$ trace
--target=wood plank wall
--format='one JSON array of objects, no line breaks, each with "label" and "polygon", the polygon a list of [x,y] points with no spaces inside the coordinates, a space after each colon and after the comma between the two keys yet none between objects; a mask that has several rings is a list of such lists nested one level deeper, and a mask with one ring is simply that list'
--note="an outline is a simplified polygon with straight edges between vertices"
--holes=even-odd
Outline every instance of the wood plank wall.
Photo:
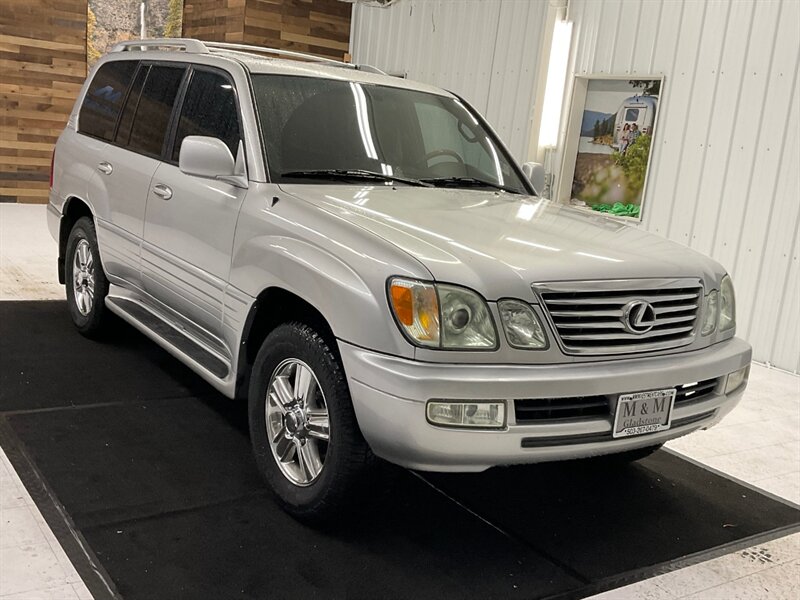
[{"label": "wood plank wall", "polygon": [[243,43],[244,37],[245,9],[246,0],[185,0],[183,18],[183,37],[195,38],[210,41]]},{"label": "wood plank wall", "polygon": [[215,41],[239,42],[307,52],[342,60],[349,50],[351,4],[335,0],[225,0],[221,1],[203,0],[185,0],[183,27],[183,36]]},{"label": "wood plank wall", "polygon": [[2,0],[0,7],[0,202],[47,202],[50,162],[53,145],[64,126],[86,75],[86,38],[87,0]]},{"label": "wood plank wall", "polygon": [[[53,145],[64,126],[87,72],[86,47],[87,0],[2,0],[0,7],[0,202],[47,202],[50,161]],[[202,39],[267,45],[342,59],[349,50],[350,15],[351,5],[337,0],[185,0],[183,36]]]}]

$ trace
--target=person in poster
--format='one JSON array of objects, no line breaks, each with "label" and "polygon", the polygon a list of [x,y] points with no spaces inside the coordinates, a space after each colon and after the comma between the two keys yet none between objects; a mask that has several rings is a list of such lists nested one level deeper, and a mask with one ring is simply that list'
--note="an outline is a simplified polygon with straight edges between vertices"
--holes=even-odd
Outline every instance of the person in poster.
[{"label": "person in poster", "polygon": [[572,198],[579,204],[584,204],[592,209],[621,216],[639,217],[646,178],[661,81],[651,80],[594,79],[589,82],[581,127],[572,188]]}]

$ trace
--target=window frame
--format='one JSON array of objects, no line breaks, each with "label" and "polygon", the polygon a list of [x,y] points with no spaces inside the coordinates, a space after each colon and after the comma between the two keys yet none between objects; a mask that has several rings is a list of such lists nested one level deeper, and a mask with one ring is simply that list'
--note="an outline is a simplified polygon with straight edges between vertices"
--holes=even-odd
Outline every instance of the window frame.
[{"label": "window frame", "polygon": [[[182,106],[182,102],[188,74],[192,65],[184,61],[152,60],[135,59],[135,60],[123,59],[104,63],[98,68],[98,72],[103,65],[113,62],[138,62],[137,66],[127,87],[124,99],[115,121],[111,140],[106,140],[80,130],[80,107],[78,111],[78,121],[75,128],[77,133],[127,151],[161,161],[165,153],[165,145],[169,140],[175,118],[175,110],[178,105]],[[118,134],[122,115],[127,105],[133,85],[141,69],[153,66],[162,66],[183,67],[184,73],[168,121],[166,135],[159,154],[147,153],[129,148],[127,144],[118,144],[116,138]],[[140,91],[137,101],[137,112],[140,98],[150,74],[148,73]],[[85,99],[81,98],[81,108]],[[137,115],[134,113],[134,124]],[[97,71],[92,79],[97,76]]]},{"label": "window frame", "polygon": [[[114,128],[112,139],[108,143],[121,148],[127,149],[127,146],[117,143],[117,136],[118,136],[123,114],[126,108],[135,83],[138,78],[140,72],[145,68],[149,69],[150,65],[143,65],[140,59],[131,81],[128,87],[125,97]],[[139,90],[133,117],[131,124],[131,130],[135,121],[136,113],[143,88],[149,76],[149,71],[145,77],[142,86]],[[129,139],[131,132],[129,130]]]},{"label": "window frame", "polygon": [[[152,67],[157,66],[178,67],[182,67],[184,71],[172,108],[167,124],[165,135],[159,153],[148,153],[137,149],[133,149],[126,145],[117,144],[115,140],[109,143],[118,148],[143,156],[164,162],[165,148],[169,140],[175,118],[176,109],[182,101],[183,96],[191,64],[184,61],[145,60],[141,60],[139,66],[140,70],[143,66]],[[150,74],[148,72],[147,77],[143,83],[136,109],[138,114],[138,104],[141,100],[141,96],[147,84]],[[115,138],[122,112],[121,110],[115,130]],[[136,122],[136,118],[137,114],[135,112],[131,132]]]},{"label": "window frame", "polygon": [[[187,92],[192,81],[195,71],[209,72],[221,76],[230,84],[233,93],[240,136],[240,144],[242,148],[245,164],[247,164],[247,156],[245,140],[245,130],[242,115],[239,93],[232,74],[224,69],[214,66],[194,63],[190,63],[187,74],[179,91],[169,127],[162,154],[162,162],[178,167],[179,161],[173,161],[172,157],[181,115],[183,110]],[[233,155],[234,162],[238,156]]]},{"label": "window frame", "polygon": [[[75,132],[79,134],[104,143],[113,144],[117,133],[121,116],[127,102],[131,87],[136,78],[142,63],[141,59],[133,59],[123,58],[119,60],[110,60],[101,64],[93,74],[86,87],[80,101],[80,105],[77,108],[75,127]],[[112,139],[108,140],[81,130],[81,113],[91,86],[104,66],[114,63],[120,63],[123,62],[133,62],[137,63],[130,80],[127,85],[121,105],[120,109],[117,113],[112,131]]]}]

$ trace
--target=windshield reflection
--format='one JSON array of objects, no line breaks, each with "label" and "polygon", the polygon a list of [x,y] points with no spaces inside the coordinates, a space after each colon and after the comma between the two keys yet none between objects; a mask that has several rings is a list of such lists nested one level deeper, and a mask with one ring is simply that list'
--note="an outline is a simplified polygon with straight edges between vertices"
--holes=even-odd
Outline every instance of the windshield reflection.
[{"label": "windshield reflection", "polygon": [[349,183],[368,174],[398,179],[400,183],[449,187],[498,189],[523,194],[529,193],[511,159],[480,122],[459,100],[453,97],[396,87],[313,77],[261,74],[253,74],[252,79],[272,182],[318,183],[322,180],[332,183]]}]

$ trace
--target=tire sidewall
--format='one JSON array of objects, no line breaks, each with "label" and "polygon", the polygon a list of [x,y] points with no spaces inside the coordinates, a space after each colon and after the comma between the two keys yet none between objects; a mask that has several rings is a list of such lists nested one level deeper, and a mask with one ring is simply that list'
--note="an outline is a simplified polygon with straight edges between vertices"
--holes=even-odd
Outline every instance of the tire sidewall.
[{"label": "tire sidewall", "polygon": [[[107,293],[108,285],[102,268],[96,234],[92,221],[84,216],[76,222],[69,235],[66,248],[65,269],[66,293],[70,315],[74,324],[81,333],[92,333],[99,328],[105,312],[105,297]],[[87,315],[83,315],[78,309],[73,286],[74,258],[76,247],[82,239],[88,242],[94,265],[95,285],[95,293],[92,308]]]},{"label": "tire sidewall", "polygon": [[[317,512],[329,501],[333,490],[340,482],[337,478],[346,477],[347,466],[343,450],[347,434],[352,430],[350,398],[341,369],[324,341],[309,328],[298,324],[279,325],[266,339],[254,363],[249,394],[249,417],[251,440],[256,461],[260,470],[280,502],[295,515],[300,516]],[[289,481],[280,469],[272,452],[267,436],[265,409],[268,388],[273,374],[278,366],[288,357],[303,361],[314,373],[325,398],[329,416],[330,438],[322,471],[318,478],[308,486],[298,486]]]}]

